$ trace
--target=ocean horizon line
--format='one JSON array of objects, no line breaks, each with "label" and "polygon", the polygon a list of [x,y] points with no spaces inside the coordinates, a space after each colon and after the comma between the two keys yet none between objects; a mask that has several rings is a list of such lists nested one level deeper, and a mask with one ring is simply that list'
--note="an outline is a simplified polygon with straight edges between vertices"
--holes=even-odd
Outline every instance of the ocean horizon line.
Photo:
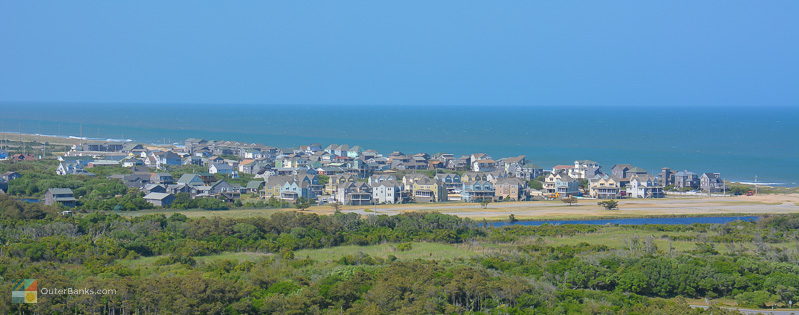
[{"label": "ocean horizon line", "polygon": [[129,106],[133,105],[154,106],[240,106],[244,107],[261,106],[292,106],[325,107],[343,106],[348,107],[369,107],[373,106],[386,107],[492,107],[505,108],[509,107],[534,108],[595,108],[638,108],[642,106],[655,109],[672,108],[704,108],[708,109],[719,108],[748,108],[799,109],[799,104],[795,105],[768,104],[730,105],[700,104],[659,104],[655,103],[644,105],[639,103],[633,104],[560,104],[556,105],[552,104],[441,104],[431,103],[427,104],[419,103],[413,104],[391,103],[310,103],[253,102],[251,103],[245,102],[160,102],[138,101],[60,101],[0,100],[0,105],[15,105],[19,104],[40,105],[76,105],[99,106]]}]

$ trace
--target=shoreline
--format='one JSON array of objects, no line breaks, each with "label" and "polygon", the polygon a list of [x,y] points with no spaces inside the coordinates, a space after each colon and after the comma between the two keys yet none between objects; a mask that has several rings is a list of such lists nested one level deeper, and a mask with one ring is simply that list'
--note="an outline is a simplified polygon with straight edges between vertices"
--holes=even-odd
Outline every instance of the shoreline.
[{"label": "shoreline", "polygon": [[[25,133],[10,131],[0,131],[0,137],[4,138],[13,136],[22,137],[30,137],[49,138],[65,140],[76,141],[103,142],[135,142],[135,140],[131,139],[98,138],[87,137],[83,137],[70,135],[55,135],[47,134],[29,133]],[[8,140],[18,141],[12,138],[8,138]]]},{"label": "shoreline", "polygon": [[[182,143],[171,143],[167,144],[161,143],[152,143],[138,142],[134,139],[97,138],[83,137],[71,135],[58,135],[31,133],[26,133],[11,131],[0,131],[0,139],[4,139],[12,141],[20,141],[14,138],[24,137],[30,139],[26,141],[45,142],[52,144],[61,144],[70,145],[79,144],[83,142],[126,142],[141,143],[145,145],[156,147],[181,147]],[[732,183],[752,186],[757,185],[763,187],[790,188],[799,187],[799,182],[769,182],[757,183],[751,182],[749,178],[744,180],[738,179],[729,179],[728,182]],[[60,140],[65,142],[56,142]]]}]

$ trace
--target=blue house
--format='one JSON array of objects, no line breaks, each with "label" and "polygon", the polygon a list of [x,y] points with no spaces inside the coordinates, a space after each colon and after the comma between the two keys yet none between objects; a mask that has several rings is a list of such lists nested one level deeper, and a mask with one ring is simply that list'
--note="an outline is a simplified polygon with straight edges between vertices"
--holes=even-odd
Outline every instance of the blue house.
[{"label": "blue house", "polygon": [[461,194],[462,200],[466,202],[478,202],[484,200],[493,200],[495,194],[495,190],[494,186],[491,182],[487,181],[481,181],[480,180],[476,181],[463,183]]}]

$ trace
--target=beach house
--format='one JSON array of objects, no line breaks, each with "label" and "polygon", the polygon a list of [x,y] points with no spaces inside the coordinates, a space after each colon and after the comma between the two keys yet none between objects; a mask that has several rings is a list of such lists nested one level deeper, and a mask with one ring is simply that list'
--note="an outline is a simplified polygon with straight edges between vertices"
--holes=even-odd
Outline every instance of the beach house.
[{"label": "beach house", "polygon": [[679,189],[695,189],[699,188],[700,184],[700,180],[698,175],[694,173],[687,170],[683,170],[678,172],[674,174],[674,179],[673,184],[674,188]]},{"label": "beach house", "polygon": [[623,197],[620,193],[620,186],[617,180],[610,176],[605,175],[603,176],[597,176],[589,180],[589,195],[594,198],[601,199],[615,199]]},{"label": "beach house", "polygon": [[494,186],[491,182],[487,181],[473,181],[475,182],[464,183],[461,192],[461,200],[467,202],[477,202],[481,201],[486,200],[490,201],[494,199],[495,195],[495,190]]},{"label": "beach house", "polygon": [[570,177],[577,179],[588,179],[592,178],[600,173],[601,166],[597,162],[589,160],[575,160],[574,163],[574,167],[568,169],[568,173]]},{"label": "beach house", "polygon": [[663,188],[655,177],[648,175],[633,175],[626,188],[627,195],[632,198],[664,198],[664,193]]},{"label": "beach house", "polygon": [[527,199],[526,190],[526,182],[518,178],[498,178],[494,184],[495,194],[495,198],[499,200],[509,200],[518,201]]},{"label": "beach house", "polygon": [[724,180],[720,177],[720,173],[703,173],[700,177],[700,187],[703,192],[707,192],[711,193],[722,192],[725,188]]},{"label": "beach house", "polygon": [[448,200],[447,191],[446,187],[438,181],[425,176],[412,181],[411,190],[414,201],[419,202],[439,202]]},{"label": "beach house", "polygon": [[375,204],[393,204],[402,202],[402,185],[395,180],[382,180],[371,184],[372,190],[372,199]]},{"label": "beach house", "polygon": [[344,205],[367,205],[372,204],[372,189],[367,183],[359,182],[350,182],[346,184],[339,186],[336,191],[335,200]]}]

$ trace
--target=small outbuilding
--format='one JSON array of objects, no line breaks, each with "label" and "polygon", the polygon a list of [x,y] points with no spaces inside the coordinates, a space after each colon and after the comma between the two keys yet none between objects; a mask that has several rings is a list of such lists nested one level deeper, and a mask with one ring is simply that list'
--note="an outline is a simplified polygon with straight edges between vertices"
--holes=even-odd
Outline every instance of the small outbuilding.
[{"label": "small outbuilding", "polygon": [[153,192],[144,196],[145,201],[150,203],[157,207],[168,207],[174,202],[175,198],[174,194],[165,193]]}]

